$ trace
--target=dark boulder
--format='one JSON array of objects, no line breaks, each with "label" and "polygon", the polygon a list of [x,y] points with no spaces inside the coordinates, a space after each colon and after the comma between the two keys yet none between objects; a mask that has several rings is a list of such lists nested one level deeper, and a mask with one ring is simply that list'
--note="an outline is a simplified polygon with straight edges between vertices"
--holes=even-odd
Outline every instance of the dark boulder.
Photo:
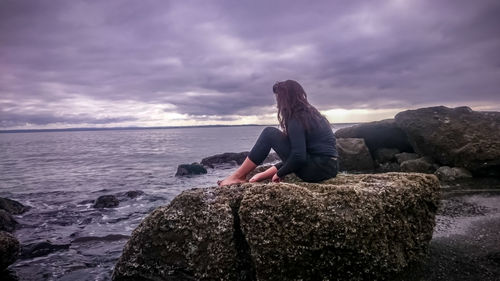
[{"label": "dark boulder", "polygon": [[380,164],[381,163],[383,163],[392,162],[396,160],[395,155],[399,153],[400,152],[398,149],[394,148],[380,148],[375,151],[374,154],[375,161]]},{"label": "dark boulder", "polygon": [[19,242],[14,236],[7,232],[0,231],[0,272],[7,268],[11,264],[15,262],[19,254],[20,249]]},{"label": "dark boulder", "polygon": [[372,175],[340,175],[336,178],[320,183],[239,184],[226,187],[187,190],[178,196],[167,206],[156,209],[135,229],[114,269],[113,280],[354,280],[387,280],[425,257],[433,231],[435,214],[439,200],[439,182],[434,175],[394,173]]},{"label": "dark boulder", "polygon": [[422,155],[431,157],[441,165],[463,167],[476,175],[487,175],[500,176],[500,112],[482,112],[474,111],[467,107],[448,108],[443,106],[404,111],[397,114],[395,118],[397,126],[404,130],[408,137],[411,144],[416,152]]},{"label": "dark boulder", "polygon": [[48,241],[43,241],[45,242],[30,243],[32,244],[23,245],[21,251],[20,259],[27,259],[37,257],[44,256],[57,251],[70,249],[69,248],[70,244],[52,244],[52,243]]},{"label": "dark boulder", "polygon": [[360,138],[339,138],[336,143],[336,147],[339,155],[339,171],[372,171],[374,168],[374,163],[371,155],[365,143],[364,139]]},{"label": "dark boulder", "polygon": [[18,223],[17,222],[12,216],[12,215],[4,210],[0,209],[0,231],[13,232],[15,228]]},{"label": "dark boulder", "polygon": [[4,198],[0,197],[0,209],[2,209],[6,211],[11,214],[16,215],[21,214],[29,210],[32,207],[26,206],[25,206],[17,201],[6,198]]},{"label": "dark boulder", "polygon": [[249,153],[247,150],[246,152],[234,153],[230,152],[221,154],[214,155],[209,157],[203,158],[201,162],[202,165],[211,168],[215,168],[215,166],[224,164],[233,163],[240,165],[242,164]]},{"label": "dark boulder", "polygon": [[93,206],[95,208],[113,208],[118,206],[119,204],[119,200],[113,195],[104,195],[99,197],[98,197]]},{"label": "dark boulder", "polygon": [[340,129],[335,132],[336,138],[363,138],[372,155],[377,150],[381,148],[395,148],[402,152],[413,152],[413,149],[410,144],[404,131],[398,127],[393,119],[388,119],[384,120],[360,124],[350,127]]},{"label": "dark boulder", "polygon": [[198,163],[193,163],[191,164],[182,164],[178,166],[175,176],[198,175],[201,174],[206,174],[207,172],[206,168]]}]

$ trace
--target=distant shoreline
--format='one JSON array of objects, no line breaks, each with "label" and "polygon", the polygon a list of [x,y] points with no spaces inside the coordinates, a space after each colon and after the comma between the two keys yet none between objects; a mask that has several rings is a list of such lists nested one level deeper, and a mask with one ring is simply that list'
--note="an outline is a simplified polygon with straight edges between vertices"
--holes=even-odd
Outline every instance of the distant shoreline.
[{"label": "distant shoreline", "polygon": [[[228,127],[233,127],[256,126],[278,126],[278,124],[243,124],[239,125],[205,125],[183,126],[166,126],[144,127],[120,127],[100,128],[96,127],[88,128],[71,128],[49,129],[24,129],[4,130],[0,130],[0,134],[3,133],[25,133],[48,132],[67,132],[76,131],[74,132],[83,131],[102,131],[125,130],[140,130],[163,129],[174,129],[197,128],[205,128]],[[361,123],[363,122],[355,122],[353,123],[331,123],[332,126],[345,125],[352,125]]]}]

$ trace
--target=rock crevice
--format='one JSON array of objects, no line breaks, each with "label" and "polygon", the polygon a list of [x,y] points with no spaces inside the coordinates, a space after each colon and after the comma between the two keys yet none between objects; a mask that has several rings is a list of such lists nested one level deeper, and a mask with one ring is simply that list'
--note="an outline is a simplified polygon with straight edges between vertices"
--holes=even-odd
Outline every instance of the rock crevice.
[{"label": "rock crevice", "polygon": [[233,238],[235,243],[235,248],[237,257],[236,262],[236,271],[239,272],[238,281],[256,281],[255,265],[252,259],[251,254],[251,250],[249,245],[242,230],[239,212],[240,209],[241,199],[240,199],[233,203],[231,207],[233,216],[234,232]]}]

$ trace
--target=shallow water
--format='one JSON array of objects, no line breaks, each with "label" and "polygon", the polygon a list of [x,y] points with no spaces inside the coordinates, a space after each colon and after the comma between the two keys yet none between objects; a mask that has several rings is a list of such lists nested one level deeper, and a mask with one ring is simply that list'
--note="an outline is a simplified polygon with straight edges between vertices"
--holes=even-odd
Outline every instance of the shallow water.
[{"label": "shallow water", "polygon": [[[21,280],[109,280],[115,263],[132,231],[146,215],[157,207],[167,204],[178,194],[189,188],[214,186],[217,180],[227,175],[234,167],[223,169],[208,169],[206,176],[174,177],[178,164],[200,162],[202,158],[221,153],[248,151],[264,127],[260,126],[230,127],[97,131],[80,131],[17,133],[0,133],[0,197],[10,198],[32,207],[26,214],[15,216],[20,225],[14,234],[23,245],[49,240],[53,244],[69,245],[68,249],[57,251],[48,255],[27,259],[21,259],[11,266]],[[90,201],[107,194],[117,195],[120,200],[119,207],[108,209],[94,209]],[[145,193],[135,198],[128,198],[123,192],[139,189]]]}]

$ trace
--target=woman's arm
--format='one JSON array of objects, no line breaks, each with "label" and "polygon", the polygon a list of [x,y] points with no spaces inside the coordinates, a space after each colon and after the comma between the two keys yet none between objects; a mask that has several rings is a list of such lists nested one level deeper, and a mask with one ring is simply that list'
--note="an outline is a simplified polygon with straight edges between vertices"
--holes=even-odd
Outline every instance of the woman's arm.
[{"label": "woman's arm", "polygon": [[250,178],[249,182],[259,182],[273,177],[273,175],[275,175],[278,169],[274,166],[272,166],[263,172],[259,173],[258,173],[251,178]]},{"label": "woman's arm", "polygon": [[282,178],[288,174],[296,171],[302,167],[306,162],[307,159],[305,130],[299,120],[291,119],[287,127],[287,132],[290,143],[290,153],[288,158],[279,169],[277,173],[278,178]]}]

